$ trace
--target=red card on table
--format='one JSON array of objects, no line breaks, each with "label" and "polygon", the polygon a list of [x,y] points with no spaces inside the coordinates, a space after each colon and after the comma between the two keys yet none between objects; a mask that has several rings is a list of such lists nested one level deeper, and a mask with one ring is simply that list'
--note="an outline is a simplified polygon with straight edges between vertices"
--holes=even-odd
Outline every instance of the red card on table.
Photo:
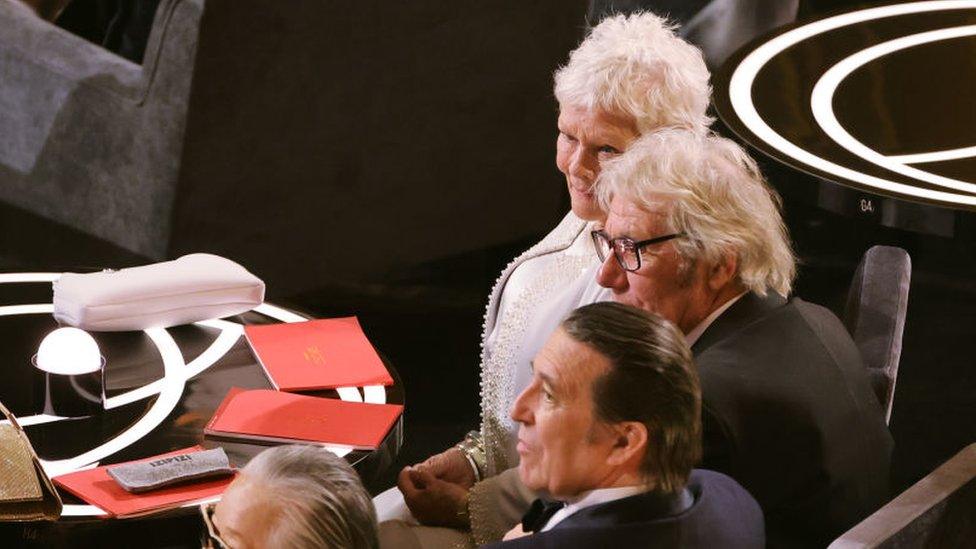
[{"label": "red card on table", "polygon": [[381,385],[392,385],[392,378],[374,349],[364,334],[356,317],[347,317],[292,323],[245,326],[244,330],[248,341],[273,386],[280,391],[295,391],[329,389],[348,386]]},{"label": "red card on table", "polygon": [[[173,508],[196,501],[203,501],[220,495],[233,480],[234,475],[212,480],[199,481],[169,487],[140,494],[129,493],[115,482],[105,470],[110,466],[103,466],[92,469],[70,473],[52,478],[54,483],[83,500],[104,510],[111,515],[119,518],[138,516],[165,509]],[[153,460],[174,455],[203,450],[200,445],[129,462],[133,463]]]},{"label": "red card on table", "polygon": [[232,388],[205,428],[205,434],[219,437],[267,442],[331,444],[360,449],[377,448],[401,414],[403,407],[399,405],[362,403],[279,392],[265,389],[247,390]]}]

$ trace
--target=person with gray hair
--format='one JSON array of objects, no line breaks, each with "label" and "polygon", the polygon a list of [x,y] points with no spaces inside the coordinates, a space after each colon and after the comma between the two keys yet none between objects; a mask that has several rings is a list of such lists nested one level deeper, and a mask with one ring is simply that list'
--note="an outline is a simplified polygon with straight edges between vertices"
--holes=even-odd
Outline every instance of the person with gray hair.
[{"label": "person with gray hair", "polygon": [[211,513],[204,511],[210,537],[218,540],[223,547],[238,549],[266,547],[353,549],[373,549],[379,547],[375,513],[372,503],[357,474],[348,463],[325,448],[315,446],[285,445],[265,450],[252,459],[228,488]]},{"label": "person with gray hair", "polygon": [[892,441],[857,348],[841,322],[829,310],[789,295],[795,272],[795,262],[775,193],[766,184],[752,159],[735,142],[710,134],[668,128],[641,138],[602,172],[599,199],[609,213],[604,228],[591,232],[601,261],[598,282],[613,292],[613,300],[664,316],[684,333],[698,365],[703,397],[704,467],[730,474],[758,500],[766,517],[766,536],[769,547],[823,547],[885,502]]},{"label": "person with gray hair", "polygon": [[[397,522],[405,537],[419,537],[423,546],[454,546],[472,541],[484,543],[498,539],[509,528],[492,519],[498,501],[483,483],[517,464],[516,439],[517,424],[507,415],[513,400],[529,382],[527,365],[565,315],[578,306],[609,297],[595,282],[596,261],[589,234],[606,217],[596,198],[597,178],[604,162],[622,153],[636,137],[664,126],[679,126],[702,132],[712,120],[706,113],[710,97],[709,74],[699,50],[675,36],[675,27],[651,12],[608,18],[592,30],[554,76],[554,93],[559,105],[556,167],[564,175],[572,209],[551,233],[507,266],[496,283],[487,306],[482,340],[481,381],[481,429],[471,432],[462,443],[402,471],[396,487],[374,498],[381,521]],[[452,527],[453,531],[417,528],[418,524]],[[405,546],[411,542],[399,538],[390,545]]]},{"label": "person with gray hair", "polygon": [[[701,134],[674,129],[665,129],[642,138],[636,151],[610,162],[599,193],[600,204],[609,210],[614,198],[632,205],[643,212],[653,212],[662,216],[661,222],[676,236],[671,243],[686,266],[720,264],[727,258],[735,259],[733,278],[736,293],[751,291],[763,297],[772,292],[788,297],[796,272],[796,263],[785,225],[780,214],[780,199],[764,180],[754,160],[736,142],[711,134]],[[598,252],[607,246],[606,239],[596,238]],[[671,207],[661,208],[666,201]]]}]

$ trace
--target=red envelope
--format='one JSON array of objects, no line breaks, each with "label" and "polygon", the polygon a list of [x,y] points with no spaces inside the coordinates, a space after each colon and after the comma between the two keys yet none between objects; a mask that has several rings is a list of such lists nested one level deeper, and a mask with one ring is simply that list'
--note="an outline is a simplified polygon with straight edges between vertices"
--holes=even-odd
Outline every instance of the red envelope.
[{"label": "red envelope", "polygon": [[219,437],[264,442],[330,444],[359,449],[374,449],[379,445],[401,414],[403,407],[399,405],[362,403],[266,390],[247,390],[232,388],[204,430],[205,434]]},{"label": "red envelope", "polygon": [[244,326],[245,335],[254,353],[274,387],[281,391],[308,391],[350,386],[379,385],[392,385],[393,380],[377,353],[364,334],[356,317],[314,320],[303,322]]}]

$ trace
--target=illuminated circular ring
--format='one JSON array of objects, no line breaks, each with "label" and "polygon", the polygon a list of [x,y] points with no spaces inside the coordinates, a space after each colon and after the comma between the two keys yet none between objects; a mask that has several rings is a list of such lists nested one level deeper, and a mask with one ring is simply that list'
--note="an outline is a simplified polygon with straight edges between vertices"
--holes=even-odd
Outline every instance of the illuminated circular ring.
[{"label": "illuminated circular ring", "polygon": [[[811,96],[811,106],[814,118],[828,136],[841,146],[861,158],[891,171],[945,188],[976,194],[976,184],[945,177],[905,165],[907,163],[881,154],[860,142],[844,129],[837,119],[833,109],[833,99],[838,86],[854,71],[870,62],[892,53],[920,45],[939,41],[972,36],[976,35],[976,24],[958,27],[934,30],[903,37],[876,45],[856,53],[837,63],[823,74],[814,87]],[[975,148],[965,148],[952,151],[959,158],[966,158],[965,153]],[[908,155],[909,160],[913,157],[930,158],[938,153],[924,153],[920,155]]]},{"label": "illuminated circular ring", "polygon": [[976,196],[918,187],[867,174],[839,165],[812,153],[787,140],[768,125],[759,114],[753,101],[751,91],[758,74],[770,60],[787,49],[805,40],[824,33],[855,24],[890,17],[926,12],[969,9],[976,9],[976,0],[934,0],[892,5],[846,13],[814,22],[797,28],[778,36],[763,44],[747,55],[735,69],[729,81],[729,99],[733,109],[746,128],[776,150],[798,161],[829,174],[860,183],[871,188],[921,199],[971,207],[976,207]]}]

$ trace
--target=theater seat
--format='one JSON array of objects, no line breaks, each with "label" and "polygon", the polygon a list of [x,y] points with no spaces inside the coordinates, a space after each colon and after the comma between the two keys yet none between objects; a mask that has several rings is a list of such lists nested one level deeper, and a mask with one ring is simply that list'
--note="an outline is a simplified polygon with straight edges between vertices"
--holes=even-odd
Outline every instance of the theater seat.
[{"label": "theater seat", "polygon": [[681,36],[699,46],[702,50],[710,70],[714,72],[737,50],[754,38],[794,21],[797,13],[798,0],[713,0],[681,28]]},{"label": "theater seat", "polygon": [[972,547],[976,541],[976,521],[973,514],[976,509],[976,444],[971,444],[906,491],[834,541],[828,549],[883,548],[921,548],[932,549]]},{"label": "theater seat", "polygon": [[890,418],[902,344],[911,274],[911,261],[907,252],[901,248],[886,246],[874,246],[866,252],[856,270],[848,293],[843,320],[860,351],[865,365],[869,370],[873,387],[884,410],[887,422]]},{"label": "theater seat", "polygon": [[740,47],[758,36],[792,22],[796,19],[799,0],[589,0],[588,19],[590,26],[595,25],[604,17],[613,13],[627,14],[644,10],[665,16],[680,27],[678,31],[681,37],[701,48],[709,69],[714,72]]},{"label": "theater seat", "polygon": [[176,192],[203,0],[163,0],[159,7],[142,66],[134,63],[38,18],[16,1],[0,2],[0,186],[0,201],[78,230],[146,257],[164,258],[169,244],[170,216]]},{"label": "theater seat", "polygon": [[[0,201],[157,261],[200,250],[231,257],[265,280],[272,295],[294,295],[331,285],[384,286],[450,258],[476,256],[483,249],[533,241],[557,223],[567,209],[564,180],[553,165],[556,113],[551,74],[579,41],[585,6],[568,7],[564,0],[476,2],[329,2],[315,0],[161,0],[141,67],[37,18],[15,1],[0,1]],[[63,257],[63,264],[99,262],[97,258]]]}]

